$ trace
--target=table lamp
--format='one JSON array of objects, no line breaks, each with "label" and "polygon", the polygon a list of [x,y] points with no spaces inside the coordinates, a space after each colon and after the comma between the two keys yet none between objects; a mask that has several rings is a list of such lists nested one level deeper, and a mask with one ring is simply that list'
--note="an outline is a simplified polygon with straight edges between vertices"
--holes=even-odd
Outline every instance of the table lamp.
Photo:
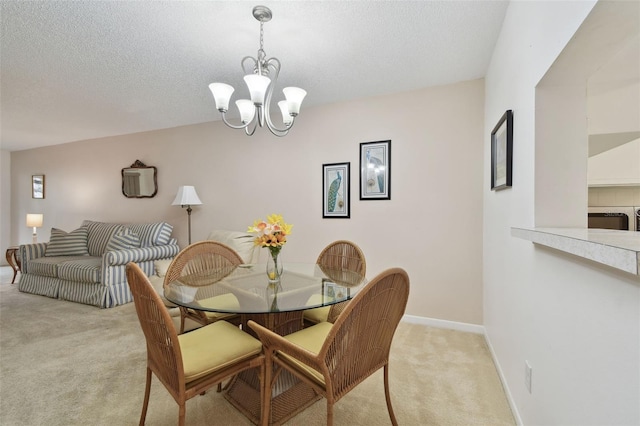
[{"label": "table lamp", "polygon": [[37,228],[42,227],[43,223],[43,214],[26,214],[26,227],[33,227],[32,241],[34,244],[37,243]]},{"label": "table lamp", "polygon": [[194,186],[180,186],[177,193],[176,197],[171,205],[181,205],[182,208],[187,207],[188,221],[188,238],[189,246],[191,243],[191,219],[192,205],[201,205],[202,203],[197,194]]}]

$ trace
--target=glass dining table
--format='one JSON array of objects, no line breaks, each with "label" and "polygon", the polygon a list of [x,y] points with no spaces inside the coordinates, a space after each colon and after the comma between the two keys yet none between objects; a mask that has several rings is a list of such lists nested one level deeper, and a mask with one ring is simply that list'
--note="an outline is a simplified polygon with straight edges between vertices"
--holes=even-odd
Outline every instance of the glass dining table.
[{"label": "glass dining table", "polygon": [[[246,322],[252,320],[281,335],[290,334],[303,328],[303,314],[305,310],[341,303],[354,297],[367,282],[365,277],[353,271],[307,263],[285,263],[283,273],[278,282],[269,281],[264,264],[246,264],[225,268],[219,268],[197,276],[186,275],[166,286],[164,292],[166,299],[181,307],[208,312],[239,314],[242,330],[254,334]],[[321,398],[313,389],[293,376],[283,371],[272,390],[271,424],[282,424]],[[227,387],[225,398],[257,425],[260,420],[260,381],[258,370],[249,370],[235,377]]]}]

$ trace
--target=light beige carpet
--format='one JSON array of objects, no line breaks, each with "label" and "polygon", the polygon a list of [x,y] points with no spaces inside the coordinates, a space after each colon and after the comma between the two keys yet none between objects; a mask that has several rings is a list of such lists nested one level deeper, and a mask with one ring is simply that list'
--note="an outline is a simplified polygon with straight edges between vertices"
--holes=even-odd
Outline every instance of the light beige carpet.
[{"label": "light beige carpet", "polygon": [[[19,292],[10,282],[9,268],[1,267],[0,275],[0,424],[5,426],[20,425],[109,425],[137,425],[144,392],[145,370],[145,342],[132,304],[106,310]],[[484,339],[479,335],[401,323],[394,339],[390,369],[390,385],[395,412],[400,425],[511,425],[515,423]],[[335,425],[390,425],[385,403],[382,372],[377,372],[335,405]],[[187,402],[187,425],[247,425],[252,424],[225,400],[222,394],[210,391]],[[147,425],[173,425],[177,423],[177,405],[158,381],[154,378],[147,418]],[[326,424],[326,403],[320,400],[286,424],[310,426]]]}]

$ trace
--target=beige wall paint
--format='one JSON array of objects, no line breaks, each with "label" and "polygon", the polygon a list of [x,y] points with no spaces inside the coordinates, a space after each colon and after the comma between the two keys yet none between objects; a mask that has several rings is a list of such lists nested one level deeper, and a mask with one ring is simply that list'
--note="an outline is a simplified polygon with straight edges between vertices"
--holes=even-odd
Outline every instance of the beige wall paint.
[{"label": "beige wall paint", "polygon": [[[25,213],[44,213],[44,226],[39,233],[41,241],[47,241],[52,226],[69,231],[78,227],[83,219],[126,222],[165,220],[175,225],[174,233],[183,247],[187,241],[187,212],[171,204],[179,185],[194,185],[204,205],[192,209],[192,241],[202,240],[215,228],[243,230],[256,219],[278,211],[295,227],[283,254],[285,261],[314,261],[322,248],[335,239],[349,239],[360,245],[367,258],[367,275],[371,278],[388,267],[399,266],[408,270],[412,284],[407,314],[475,324],[482,324],[482,206],[484,81],[476,80],[457,84],[313,108],[304,109],[289,137],[277,138],[263,130],[250,137],[216,122],[14,152],[11,157],[13,243],[30,241],[30,230],[24,226]],[[359,143],[391,139],[391,201],[359,201]],[[351,162],[351,219],[322,219],[322,163]],[[126,199],[121,193],[121,169],[137,160],[158,167],[159,192],[154,199]],[[31,174],[46,174],[46,200],[31,200],[29,185]]]},{"label": "beige wall paint", "polygon": [[10,203],[11,193],[10,174],[11,156],[10,152],[4,150],[0,150],[0,249],[3,256],[0,257],[0,265],[7,265],[4,254],[7,248],[12,245],[11,243],[12,239],[10,221],[11,214]]}]

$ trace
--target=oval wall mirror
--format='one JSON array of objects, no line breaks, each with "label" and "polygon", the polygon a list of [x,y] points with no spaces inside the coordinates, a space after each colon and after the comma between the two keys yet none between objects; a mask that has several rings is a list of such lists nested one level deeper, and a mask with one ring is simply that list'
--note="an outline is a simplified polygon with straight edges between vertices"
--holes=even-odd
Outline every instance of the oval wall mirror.
[{"label": "oval wall mirror", "polygon": [[153,166],[148,166],[137,159],[130,167],[122,169],[122,191],[125,197],[130,198],[153,198],[157,193],[157,169]]}]

